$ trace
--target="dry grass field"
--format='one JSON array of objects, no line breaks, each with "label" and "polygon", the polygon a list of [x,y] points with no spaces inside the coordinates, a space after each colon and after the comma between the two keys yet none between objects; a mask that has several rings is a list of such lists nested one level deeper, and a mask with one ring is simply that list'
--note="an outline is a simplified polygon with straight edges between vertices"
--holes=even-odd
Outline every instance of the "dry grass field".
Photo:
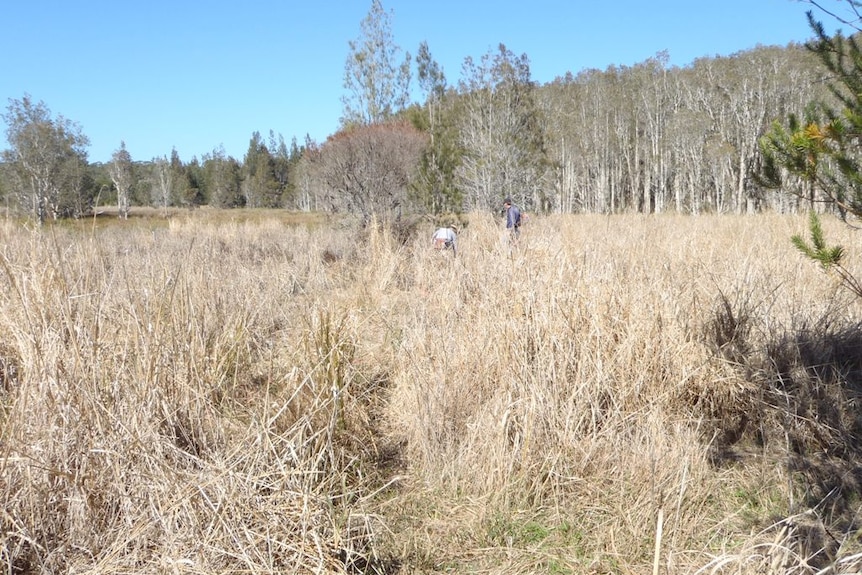
[{"label": "dry grass field", "polygon": [[[119,221],[88,220],[36,230],[12,221],[0,222],[0,568],[3,574],[447,573],[452,574],[850,574],[862,570],[859,513],[862,489],[862,304],[794,250],[788,238],[807,229],[805,216],[596,216],[534,217],[513,249],[492,217],[473,214],[461,233],[457,258],[430,249],[431,222],[394,233],[383,225],[364,229],[351,221],[282,214],[197,211]],[[856,232],[826,217],[827,236],[847,249],[850,269],[862,273]]]}]

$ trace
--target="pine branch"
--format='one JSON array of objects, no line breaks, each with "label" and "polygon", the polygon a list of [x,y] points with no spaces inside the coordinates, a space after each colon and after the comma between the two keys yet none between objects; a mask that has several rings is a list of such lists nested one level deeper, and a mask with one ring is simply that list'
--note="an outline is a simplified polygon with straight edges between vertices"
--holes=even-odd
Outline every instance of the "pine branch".
[{"label": "pine branch", "polygon": [[819,218],[815,211],[811,211],[809,219],[810,244],[798,234],[791,237],[791,241],[796,248],[808,258],[819,263],[824,270],[839,269],[839,273],[842,271],[846,272],[841,262],[845,252],[843,247],[839,246],[829,247],[826,242]]},{"label": "pine branch", "polygon": [[862,299],[862,284],[842,263],[845,252],[844,248],[840,246],[827,246],[820,221],[816,213],[812,211],[809,218],[810,244],[799,235],[792,236],[791,240],[794,246],[808,258],[818,263],[825,272],[834,273],[839,277],[843,286],[852,292],[858,297]]}]

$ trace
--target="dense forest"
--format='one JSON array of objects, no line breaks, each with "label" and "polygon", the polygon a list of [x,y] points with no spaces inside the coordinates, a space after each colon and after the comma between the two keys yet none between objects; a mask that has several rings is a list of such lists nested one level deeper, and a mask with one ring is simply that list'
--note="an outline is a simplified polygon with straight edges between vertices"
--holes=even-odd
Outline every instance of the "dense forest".
[{"label": "dense forest", "polygon": [[[424,43],[413,60],[408,53],[403,61],[392,39],[388,15],[376,0],[346,60],[343,128],[323,141],[287,142],[279,133],[252,133],[244,158],[230,157],[220,147],[184,163],[175,149],[160,158],[132,158],[121,142],[109,163],[88,163],[84,129],[28,95],[11,101],[4,116],[10,148],[3,153],[0,190],[7,211],[21,210],[40,219],[86,216],[96,205],[116,205],[123,217],[135,206],[263,207],[393,216],[495,209],[503,196],[511,196],[527,210],[546,213],[743,213],[796,210],[800,201],[791,178],[780,192],[757,183],[762,160],[758,142],[774,121],[803,112],[810,102],[830,98],[825,70],[805,45],[762,46],[727,56],[702,57],[682,67],[670,66],[666,52],[638,64],[567,73],[544,85],[532,81],[528,55],[515,55],[502,44],[478,59],[466,58],[458,82],[450,83]],[[406,97],[412,79],[424,102],[411,104]],[[376,70],[362,68],[372,57],[378,58]],[[387,51],[368,54],[383,44]]]}]

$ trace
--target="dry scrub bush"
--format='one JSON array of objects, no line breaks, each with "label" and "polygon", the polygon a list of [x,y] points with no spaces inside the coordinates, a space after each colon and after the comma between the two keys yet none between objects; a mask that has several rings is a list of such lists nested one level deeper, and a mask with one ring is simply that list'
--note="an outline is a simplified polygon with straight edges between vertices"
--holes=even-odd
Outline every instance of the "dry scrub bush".
[{"label": "dry scrub bush", "polygon": [[[85,226],[30,232],[4,222],[0,306],[0,559],[8,572],[143,573],[313,572],[630,573],[814,573],[826,566],[847,574],[860,567],[853,539],[856,390],[851,381],[858,309],[815,268],[793,252],[788,237],[806,226],[803,217],[534,217],[514,248],[494,218],[474,213],[460,235],[458,256],[429,249],[431,226],[392,227],[382,224],[287,225],[274,217],[217,220],[195,213],[160,226]],[[839,498],[830,495],[827,469],[840,469]],[[850,249],[853,238],[838,225],[828,231]],[[812,450],[841,446],[835,457],[817,459]]]}]

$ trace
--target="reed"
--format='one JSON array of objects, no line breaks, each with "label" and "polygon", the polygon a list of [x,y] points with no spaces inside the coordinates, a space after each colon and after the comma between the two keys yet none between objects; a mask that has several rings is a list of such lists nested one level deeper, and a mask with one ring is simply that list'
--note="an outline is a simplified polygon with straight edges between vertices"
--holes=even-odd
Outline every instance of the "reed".
[{"label": "reed", "polygon": [[[859,392],[862,387],[860,303],[795,250],[788,238],[805,230],[806,218],[795,216],[534,216],[515,247],[491,217],[473,213],[460,233],[458,257],[430,249],[431,223],[411,235],[380,223],[292,219],[265,212],[234,217],[196,210],[159,221],[144,218],[108,225],[93,221],[33,231],[11,221],[0,222],[0,463],[0,562],[7,573],[433,573],[852,573],[862,568],[854,527],[859,497]],[[852,230],[824,219],[826,232],[858,261]]]}]

